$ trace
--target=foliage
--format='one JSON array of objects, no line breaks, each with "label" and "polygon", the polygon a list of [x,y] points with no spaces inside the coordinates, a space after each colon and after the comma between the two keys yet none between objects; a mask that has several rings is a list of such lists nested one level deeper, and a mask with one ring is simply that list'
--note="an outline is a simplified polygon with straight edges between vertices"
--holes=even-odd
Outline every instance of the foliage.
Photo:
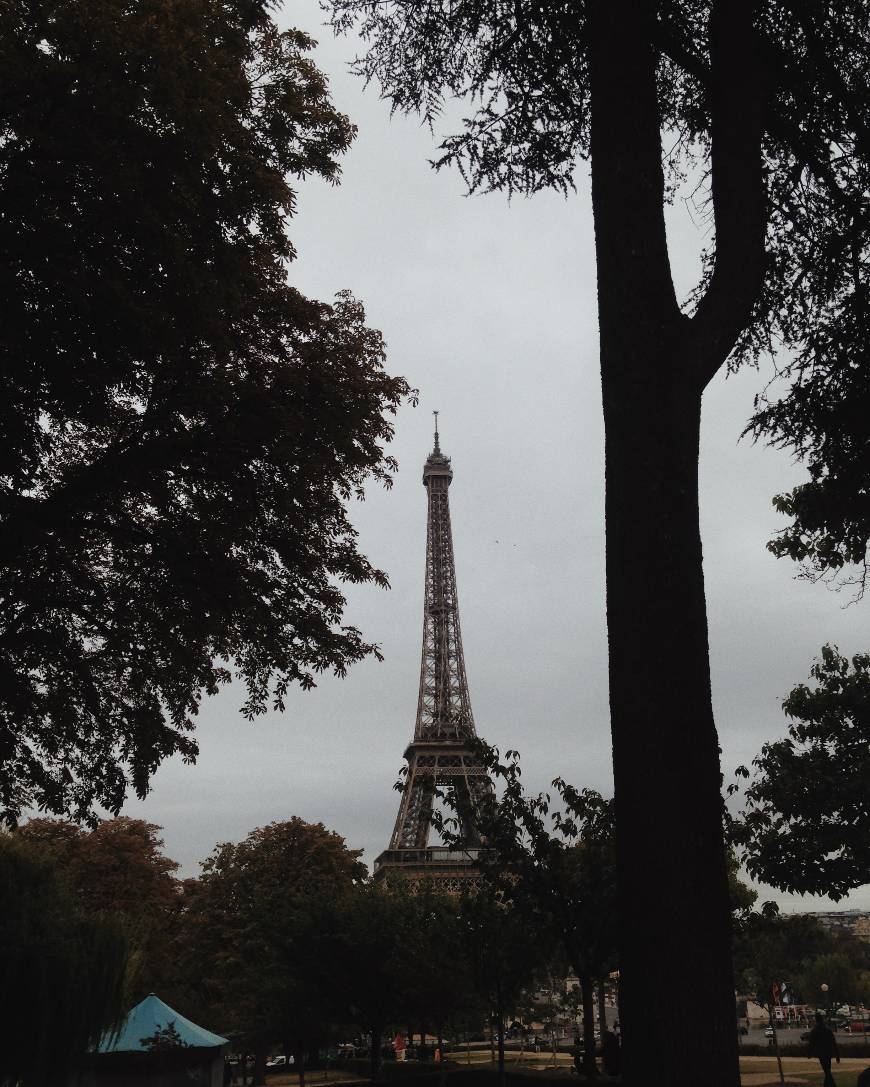
[{"label": "foliage", "polygon": [[263,1052],[268,1044],[287,1044],[289,1051],[299,1055],[326,1040],[337,1014],[337,983],[329,965],[337,937],[334,912],[347,890],[362,882],[367,874],[358,850],[349,850],[343,839],[322,826],[294,818],[255,829],[242,843],[220,843],[203,865],[202,878],[185,883],[174,990],[180,1007],[211,1019],[242,1043]]},{"label": "foliage", "polygon": [[[735,8],[728,26],[715,4],[665,0],[649,22],[629,3],[624,17],[640,25],[658,64],[658,111],[662,128],[673,136],[663,157],[669,199],[690,173],[709,165],[718,108],[724,114],[739,103],[735,80],[749,75],[728,70],[730,59],[714,35],[734,33],[745,51],[757,48],[766,65],[758,110],[764,127],[756,138],[748,116],[743,118],[749,138],[756,139],[767,183],[764,281],[751,318],[739,335],[734,362],[783,346],[790,352],[780,359],[780,376],[793,382],[789,395],[772,405],[762,400],[753,431],[814,457],[831,472],[851,463],[860,474],[870,462],[860,451],[867,439],[860,406],[865,400],[867,334],[866,273],[869,222],[862,202],[870,168],[870,137],[861,96],[870,73],[870,13],[862,0],[827,5],[770,0],[751,6],[749,22]],[[420,113],[434,128],[447,98],[467,98],[473,105],[459,133],[444,138],[436,166],[456,164],[470,188],[529,194],[548,187],[566,192],[574,188],[577,159],[592,157],[590,56],[597,31],[595,5],[474,0],[457,5],[438,0],[412,5],[364,0],[324,0],[335,28],[344,33],[357,23],[368,50],[356,62],[357,73],[378,83],[397,111]],[[711,249],[704,278],[692,296],[698,307],[711,280],[715,256]],[[840,441],[836,452],[824,443]]]},{"label": "foliage", "polygon": [[472,988],[488,1011],[497,1037],[500,1081],[505,1082],[504,1038],[508,1017],[519,1009],[533,981],[536,971],[551,949],[549,934],[535,929],[513,904],[505,900],[492,884],[485,884],[480,890],[469,890],[462,896],[459,915],[461,946],[469,974]]},{"label": "foliage", "polygon": [[140,1039],[141,1045],[149,1052],[159,1053],[164,1051],[187,1047],[188,1043],[182,1038],[175,1026],[174,1022],[170,1022],[167,1026],[160,1028],[151,1036]]},{"label": "foliage", "polygon": [[423,886],[410,897],[400,882],[389,891],[406,899],[406,907],[409,912],[408,926],[412,936],[399,947],[397,956],[400,1005],[397,1021],[426,1026],[442,1039],[449,1023],[483,1022],[485,1016],[479,994],[475,989],[470,957],[473,953],[469,946],[460,901],[456,896],[440,893],[432,886]]},{"label": "foliage", "polygon": [[[870,997],[867,975],[858,970],[852,958],[842,951],[833,950],[805,961],[797,980],[799,990],[805,999],[821,1008],[837,1009],[840,1005],[865,1003]],[[823,984],[829,988],[825,991],[820,988]]]},{"label": "foliage", "polygon": [[812,687],[802,684],[795,687],[782,704],[790,721],[786,738],[764,745],[751,771],[741,766],[737,773],[749,780],[744,797],[745,808],[734,821],[733,837],[750,875],[784,891],[825,895],[838,900],[854,888],[870,882],[870,655],[858,654],[849,661],[833,646],[825,645],[811,670]]},{"label": "foliage", "polygon": [[169,755],[196,758],[193,724],[201,699],[237,676],[246,685],[245,716],[283,707],[287,689],[377,652],[354,627],[342,626],[342,582],[387,581],[359,552],[345,506],[370,477],[388,484],[393,464],[381,448],[393,433],[387,420],[408,388],[384,373],[382,337],[365,326],[363,307],[345,292],[331,306],[307,299],[286,282],[294,250],[284,228],[296,205],[295,180],[313,174],[334,182],[355,129],[331,104],[325,78],[308,57],[314,42],[300,31],[278,32],[265,0],[145,0],[141,3],[23,0],[0,8],[0,244],[5,256],[0,282],[0,538],[0,816],[13,823],[25,807],[88,819],[95,803],[117,813],[129,788],[143,797],[154,769]]},{"label": "foliage", "polygon": [[34,852],[49,858],[59,878],[84,915],[96,919],[110,919],[123,932],[129,950],[125,983],[125,1002],[128,1008],[161,986],[171,971],[172,937],[178,924],[180,889],[175,873],[179,865],[164,854],[159,826],[137,819],[122,817],[102,822],[88,832],[67,821],[33,818],[14,834]]},{"label": "foliage", "polygon": [[417,912],[412,898],[396,889],[377,885],[366,885],[344,899],[340,905],[340,914],[337,920],[340,934],[333,963],[333,977],[347,1009],[348,1018],[370,1036],[370,1071],[373,1079],[380,1078],[381,1044],[391,1024],[404,1023],[405,990],[410,978],[406,968],[416,966]]},{"label": "foliage", "polygon": [[63,884],[48,856],[25,839],[0,834],[0,1020],[3,1024],[3,1044],[0,1048],[0,1083],[37,1087],[61,1081],[78,1057],[120,1019],[124,1011],[123,988],[127,950],[122,932],[110,919],[90,917],[80,910],[76,898]]},{"label": "foliage", "polygon": [[773,986],[785,984],[793,995],[812,1000],[813,996],[799,990],[800,981],[808,963],[831,948],[831,938],[815,918],[804,915],[781,916],[773,903],[766,903],[761,912],[751,912],[735,930],[734,945],[735,973],[739,991],[751,995],[760,1005],[769,1007],[775,1004]]},{"label": "foliage", "polygon": [[[522,787],[519,752],[507,751],[503,762],[497,749],[479,741],[476,749],[491,776],[504,787],[482,798],[476,813],[476,825],[487,846],[482,862],[483,873],[505,902],[511,904],[528,931],[561,946],[571,968],[583,982],[587,1030],[592,1031],[592,985],[616,967],[617,931],[617,898],[613,803],[591,789],[578,790],[557,778],[553,783],[563,805],[554,809],[549,793],[527,796]],[[446,831],[455,848],[462,847],[461,830],[456,819]],[[594,1046],[591,1034],[586,1039],[587,1066],[591,1069]],[[442,819],[435,820],[445,833]]]}]

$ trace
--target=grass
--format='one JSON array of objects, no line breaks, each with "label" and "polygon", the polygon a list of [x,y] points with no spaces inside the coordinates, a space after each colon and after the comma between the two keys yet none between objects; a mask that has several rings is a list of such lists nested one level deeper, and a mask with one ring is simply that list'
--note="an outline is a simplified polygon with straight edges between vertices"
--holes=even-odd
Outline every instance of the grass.
[{"label": "grass", "polygon": [[[822,1085],[823,1075],[817,1060],[805,1058],[782,1057],[783,1070],[787,1080],[791,1078],[807,1085]],[[765,1074],[764,1083],[779,1084],[776,1060],[772,1057],[749,1057],[740,1059],[741,1074],[754,1074],[751,1081],[760,1087],[760,1080],[756,1080],[756,1076],[761,1073]],[[832,1071],[837,1087],[855,1087],[858,1075],[870,1062],[865,1058],[843,1058],[840,1065],[834,1064]]]}]

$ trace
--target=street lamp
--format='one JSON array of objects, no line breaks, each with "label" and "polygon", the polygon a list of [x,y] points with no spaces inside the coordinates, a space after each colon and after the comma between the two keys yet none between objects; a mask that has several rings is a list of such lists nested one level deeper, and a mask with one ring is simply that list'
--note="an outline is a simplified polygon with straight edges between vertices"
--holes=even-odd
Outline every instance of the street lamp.
[{"label": "street lamp", "polygon": [[823,995],[823,1000],[825,1004],[826,1017],[829,1021],[830,1018],[830,1003],[827,995],[829,991],[829,985],[826,983],[821,983],[820,989]]}]

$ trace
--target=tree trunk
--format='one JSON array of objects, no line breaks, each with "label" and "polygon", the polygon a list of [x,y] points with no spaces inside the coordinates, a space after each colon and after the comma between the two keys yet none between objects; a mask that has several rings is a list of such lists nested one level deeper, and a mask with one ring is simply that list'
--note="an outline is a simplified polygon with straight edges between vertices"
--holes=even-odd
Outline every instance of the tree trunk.
[{"label": "tree trunk", "polygon": [[499,984],[496,988],[496,1015],[498,1058],[498,1077],[499,1087],[505,1087],[506,1081],[504,1027],[505,1015],[504,1002],[501,987]]},{"label": "tree trunk", "polygon": [[305,1052],[300,1050],[300,1053],[296,1055],[296,1060],[298,1071],[299,1083],[299,1087],[305,1087]]},{"label": "tree trunk", "polygon": [[583,1071],[587,1078],[596,1078],[598,1071],[595,1056],[596,1050],[594,1034],[594,985],[591,978],[583,976],[580,981],[583,1015],[584,1049],[583,1064]]},{"label": "tree trunk", "polygon": [[599,1030],[602,1036],[607,1027],[606,998],[606,981],[603,979],[599,981],[597,989],[598,1005]]},{"label": "tree trunk", "polygon": [[[653,7],[638,0],[594,0],[590,56],[592,185],[597,254],[601,360],[606,447],[606,540],[610,699],[613,742],[620,925],[620,1019],[625,1040],[624,1081],[634,1087],[739,1087],[736,1016],[730,952],[730,919],[723,834],[718,746],[712,711],[698,504],[698,460],[702,386],[681,351],[687,319],[678,311],[670,274],[664,224],[660,132],[651,26]],[[686,993],[703,1002],[705,1013],[683,1028]]]},{"label": "tree trunk", "polygon": [[264,1087],[266,1080],[266,1064],[267,1056],[265,1046],[258,1045],[255,1052],[253,1083],[254,1087]]},{"label": "tree trunk", "polygon": [[370,1054],[370,1077],[372,1081],[379,1081],[381,1075],[382,1051],[382,1029],[375,1030],[373,1029],[371,1033]]}]

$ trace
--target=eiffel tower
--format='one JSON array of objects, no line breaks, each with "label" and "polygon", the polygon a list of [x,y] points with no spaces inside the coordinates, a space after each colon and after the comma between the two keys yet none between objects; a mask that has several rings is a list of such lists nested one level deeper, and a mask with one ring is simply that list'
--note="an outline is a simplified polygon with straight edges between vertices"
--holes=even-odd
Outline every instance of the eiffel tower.
[{"label": "eiffel tower", "polygon": [[[476,738],[462,649],[448,495],[453,475],[450,459],[441,452],[436,411],[434,447],[423,468],[423,482],[428,494],[427,536],[422,661],[414,738],[405,751],[407,769],[400,806],[389,848],[375,859],[374,874],[376,881],[398,878],[416,885],[426,881],[441,891],[455,892],[479,877],[476,863],[482,845],[474,820],[476,805],[492,788],[481,758],[472,751],[472,741]],[[464,849],[428,844],[436,788],[443,787],[452,794],[451,805],[459,822]]]}]

